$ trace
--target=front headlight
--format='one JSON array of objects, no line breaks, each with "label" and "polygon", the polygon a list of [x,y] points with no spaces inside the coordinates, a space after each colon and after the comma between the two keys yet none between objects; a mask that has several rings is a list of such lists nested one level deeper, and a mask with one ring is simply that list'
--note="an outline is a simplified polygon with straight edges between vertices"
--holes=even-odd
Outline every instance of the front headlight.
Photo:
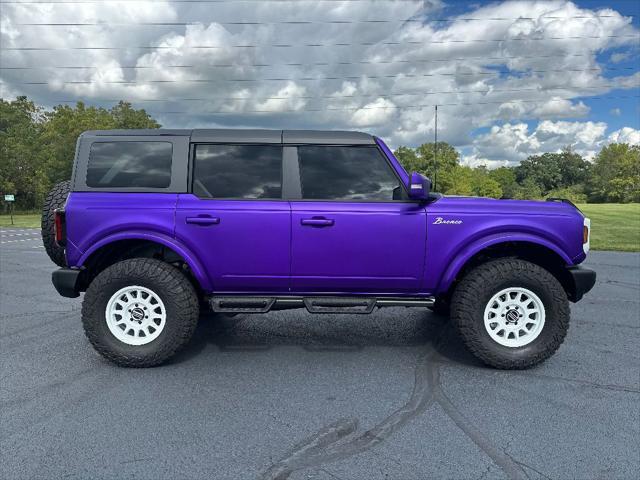
[{"label": "front headlight", "polygon": [[583,250],[586,255],[589,252],[590,246],[590,219],[586,217],[584,218],[583,227]]}]

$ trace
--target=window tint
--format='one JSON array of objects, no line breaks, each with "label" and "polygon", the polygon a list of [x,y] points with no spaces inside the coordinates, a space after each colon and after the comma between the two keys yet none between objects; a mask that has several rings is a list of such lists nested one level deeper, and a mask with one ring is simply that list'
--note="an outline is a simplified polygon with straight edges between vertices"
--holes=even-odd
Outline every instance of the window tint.
[{"label": "window tint", "polygon": [[197,145],[195,154],[193,190],[195,194],[202,197],[217,198],[275,199],[281,198],[282,182],[281,178],[282,160],[282,147],[265,145]]},{"label": "window tint", "polygon": [[398,180],[382,155],[376,147],[300,146],[298,150],[301,179],[302,195],[303,199],[354,200],[377,200],[381,201],[399,199],[402,191]]},{"label": "window tint", "polygon": [[140,187],[163,188],[169,187],[171,180],[172,146],[171,142],[123,142],[96,142],[92,144],[88,164],[86,183],[88,187]]}]

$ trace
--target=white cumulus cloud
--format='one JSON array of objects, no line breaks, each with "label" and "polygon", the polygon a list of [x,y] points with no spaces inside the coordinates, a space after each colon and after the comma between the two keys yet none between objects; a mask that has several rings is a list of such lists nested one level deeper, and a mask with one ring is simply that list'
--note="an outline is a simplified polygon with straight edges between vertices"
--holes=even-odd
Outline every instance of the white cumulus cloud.
[{"label": "white cumulus cloud", "polygon": [[640,145],[640,130],[635,129],[630,127],[624,127],[611,133],[608,138],[609,142],[614,143],[627,143],[631,145]]},{"label": "white cumulus cloud", "polygon": [[630,128],[620,130],[606,137],[607,124],[603,122],[588,122],[552,121],[546,120],[538,123],[532,131],[526,123],[506,124],[492,127],[489,132],[477,136],[472,143],[472,152],[464,158],[467,164],[476,164],[481,163],[493,167],[516,163],[530,156],[547,152],[559,152],[564,148],[568,147],[587,158],[592,159],[602,146],[606,143],[636,138],[639,132]]},{"label": "white cumulus cloud", "polygon": [[[146,109],[166,127],[240,126],[245,127],[290,128],[365,129],[384,138],[392,145],[416,145],[434,138],[433,105],[439,104],[439,139],[473,150],[469,158],[512,162],[545,148],[557,149],[569,143],[590,153],[606,134],[599,122],[574,121],[593,114],[583,99],[593,96],[605,96],[614,89],[638,89],[640,73],[622,69],[608,71],[602,57],[621,62],[633,55],[639,32],[629,18],[610,8],[583,8],[566,0],[508,1],[469,6],[464,13],[441,21],[447,10],[440,0],[417,2],[351,2],[173,2],[160,0],[152,2],[5,3],[0,14],[1,66],[29,68],[0,70],[2,96],[25,94],[47,106],[79,100],[106,106],[121,98]],[[31,23],[92,23],[96,25],[27,26]],[[488,128],[490,132],[473,139],[472,131]],[[54,50],[20,50],[26,47],[46,47]],[[532,132],[527,125],[538,123]]]}]

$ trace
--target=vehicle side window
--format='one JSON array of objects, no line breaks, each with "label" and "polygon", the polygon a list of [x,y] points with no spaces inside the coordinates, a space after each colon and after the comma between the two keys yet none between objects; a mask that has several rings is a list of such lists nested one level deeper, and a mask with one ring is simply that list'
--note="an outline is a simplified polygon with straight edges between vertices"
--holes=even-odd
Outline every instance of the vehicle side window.
[{"label": "vehicle side window", "polygon": [[170,142],[135,141],[122,141],[120,142],[94,142],[91,146],[87,169],[86,184],[90,187],[128,187],[165,188],[171,184],[172,145]]},{"label": "vehicle side window", "polygon": [[402,187],[385,159],[376,147],[322,146],[299,146],[298,151],[302,193],[302,199],[333,200],[391,201],[401,199]]},{"label": "vehicle side window", "polygon": [[282,147],[269,145],[196,145],[195,152],[193,179],[193,192],[200,197],[211,198],[256,199],[281,199],[282,183]]}]

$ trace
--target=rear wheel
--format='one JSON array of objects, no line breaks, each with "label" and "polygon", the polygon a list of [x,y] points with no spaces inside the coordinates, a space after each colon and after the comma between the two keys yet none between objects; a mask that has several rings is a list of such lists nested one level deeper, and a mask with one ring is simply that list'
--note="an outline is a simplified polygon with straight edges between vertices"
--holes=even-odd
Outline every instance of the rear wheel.
[{"label": "rear wheel", "polygon": [[71,186],[71,182],[67,180],[58,183],[53,187],[47,196],[44,203],[41,219],[41,234],[46,253],[55,264],[61,267],[66,267],[65,251],[64,248],[57,245],[55,239],[54,210],[63,208],[66,202]]},{"label": "rear wheel", "polygon": [[460,333],[465,346],[478,358],[488,365],[504,369],[524,369],[540,363],[550,357],[563,342],[569,327],[570,310],[566,294],[560,283],[550,272],[535,264],[517,259],[500,259],[479,266],[466,275],[457,287],[453,295],[451,309],[451,318]]},{"label": "rear wheel", "polygon": [[158,365],[169,359],[188,343],[196,327],[199,315],[199,303],[195,290],[184,274],[171,265],[155,259],[138,258],[119,262],[107,268],[96,277],[90,285],[84,297],[82,308],[82,320],[86,335],[96,350],[107,359],[119,365],[129,367],[148,367]]}]

